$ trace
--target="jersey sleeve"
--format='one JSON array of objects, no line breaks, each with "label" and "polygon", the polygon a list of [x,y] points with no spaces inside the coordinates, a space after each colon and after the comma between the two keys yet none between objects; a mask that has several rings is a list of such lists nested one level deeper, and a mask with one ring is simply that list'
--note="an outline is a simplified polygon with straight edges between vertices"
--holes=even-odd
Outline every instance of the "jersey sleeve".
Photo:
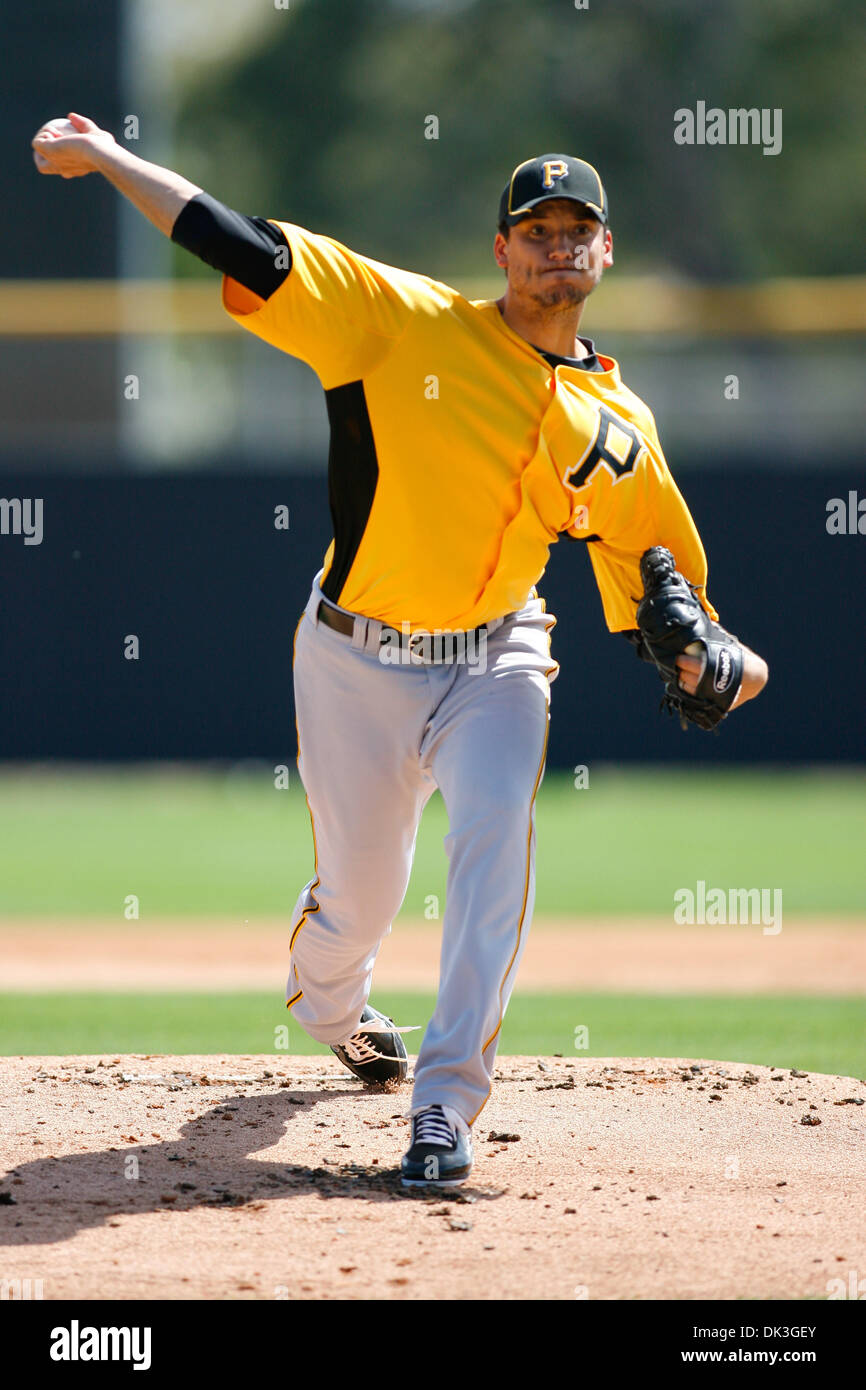
[{"label": "jersey sleeve", "polygon": [[587,540],[593,571],[602,601],[605,620],[611,632],[634,630],[637,626],[636,610],[643,593],[639,560],[646,549],[661,544],[673,553],[679,572],[696,587],[699,600],[710,617],[718,621],[718,615],[706,596],[707,560],[698,531],[653,433],[637,460],[633,472],[614,478],[606,468],[599,467],[588,486],[576,494],[576,506],[568,533],[575,538]]},{"label": "jersey sleeve", "polygon": [[326,390],[362,378],[381,362],[401,335],[413,313],[433,309],[439,286],[423,277],[364,258],[338,242],[289,223],[277,222],[291,254],[291,273],[266,301],[228,276],[223,277],[222,306],[240,325],[275,347],[305,362],[315,371]]}]

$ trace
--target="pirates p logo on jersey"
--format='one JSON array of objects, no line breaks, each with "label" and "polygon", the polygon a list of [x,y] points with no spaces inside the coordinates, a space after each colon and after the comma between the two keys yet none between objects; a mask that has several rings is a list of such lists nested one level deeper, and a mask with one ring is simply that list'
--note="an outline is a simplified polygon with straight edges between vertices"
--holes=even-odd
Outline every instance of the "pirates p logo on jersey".
[{"label": "pirates p logo on jersey", "polygon": [[564,178],[568,173],[568,167],[563,161],[548,161],[543,164],[543,187],[547,189],[552,188],[556,179]]},{"label": "pirates p logo on jersey", "polygon": [[565,481],[570,487],[578,489],[586,485],[597,468],[604,464],[613,475],[614,482],[633,470],[646,441],[631,424],[604,405],[599,405],[599,426],[595,438],[588,451],[575,467],[566,474]]}]

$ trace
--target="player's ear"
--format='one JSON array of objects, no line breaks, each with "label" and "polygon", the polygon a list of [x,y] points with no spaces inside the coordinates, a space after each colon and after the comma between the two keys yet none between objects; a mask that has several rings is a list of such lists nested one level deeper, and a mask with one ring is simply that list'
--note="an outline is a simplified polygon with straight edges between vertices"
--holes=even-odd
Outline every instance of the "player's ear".
[{"label": "player's ear", "polygon": [[604,235],[604,243],[603,266],[608,268],[614,264],[613,249],[613,241],[611,232],[609,228],[605,228]]},{"label": "player's ear", "polygon": [[493,246],[494,256],[498,265],[505,270],[507,270],[508,264],[508,242],[501,232],[497,232]]}]

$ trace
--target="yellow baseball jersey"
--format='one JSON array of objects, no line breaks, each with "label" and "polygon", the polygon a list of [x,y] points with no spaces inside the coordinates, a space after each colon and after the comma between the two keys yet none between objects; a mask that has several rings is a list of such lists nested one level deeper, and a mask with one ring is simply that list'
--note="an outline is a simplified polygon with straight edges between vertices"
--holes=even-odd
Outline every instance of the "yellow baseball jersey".
[{"label": "yellow baseball jersey", "polygon": [[564,534],[587,542],[607,624],[612,631],[633,629],[641,585],[638,560],[646,547],[667,545],[712,617],[718,617],[705,596],[706,559],[697,530],[664,460],[651,410],[622,383],[617,362],[598,353],[602,372],[548,363],[538,350],[508,327],[494,301],[470,301],[446,284],[371,260],[330,239],[289,223],[277,222],[292,252],[292,271],[266,301],[225,275],[222,290],[224,308],[241,326],[312,367],[325,389],[331,428],[328,486],[335,535],[324,559],[323,592],[338,605],[395,627],[432,630],[466,630],[521,608],[545,571],[550,545]]}]

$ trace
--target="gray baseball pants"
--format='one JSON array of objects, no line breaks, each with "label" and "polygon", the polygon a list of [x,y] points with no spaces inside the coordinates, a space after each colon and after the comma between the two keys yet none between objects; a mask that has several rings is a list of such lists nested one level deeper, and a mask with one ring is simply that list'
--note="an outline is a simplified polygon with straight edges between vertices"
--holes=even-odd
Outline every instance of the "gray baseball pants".
[{"label": "gray baseball pants", "polygon": [[543,774],[549,717],[549,686],[559,669],[550,654],[550,631],[556,621],[536,596],[504,620],[466,660],[385,664],[380,658],[380,623],[355,615],[353,636],[338,633],[318,621],[319,574],[295,638],[294,675],[299,752],[298,765],[312,817],[316,876],[303,888],[292,915],[287,1002],[297,1023],[322,1044],[344,1042],[357,1028],[369,994],[376,955],[407,890],[421,811],[438,785],[450,823],[445,845],[449,863],[437,1002],[416,1062],[412,1112],[435,1102],[452,1108],[470,1127],[488,1099],[500,1028],[528,933],[534,902],[535,796]]}]

